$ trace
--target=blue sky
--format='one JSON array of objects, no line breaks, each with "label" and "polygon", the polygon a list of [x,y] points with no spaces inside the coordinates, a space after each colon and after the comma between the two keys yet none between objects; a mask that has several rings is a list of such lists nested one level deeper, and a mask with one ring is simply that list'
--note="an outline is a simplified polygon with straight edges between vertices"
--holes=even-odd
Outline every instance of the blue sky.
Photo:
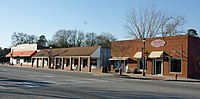
[{"label": "blue sky", "polygon": [[156,3],[159,10],[166,11],[175,15],[180,15],[184,17],[186,21],[183,29],[186,30],[189,28],[195,28],[199,33],[200,27],[200,22],[199,17],[200,19],[200,14],[198,10],[199,8],[200,0],[0,0],[0,47],[11,47],[11,35],[15,32],[21,32],[29,34],[33,34],[37,36],[45,35],[47,39],[51,39],[53,35],[57,30],[62,29],[76,29],[81,30],[85,32],[94,32],[99,34],[102,32],[109,32],[116,36],[119,39],[127,39],[127,34],[123,27],[126,22],[124,19],[130,8],[138,9],[150,4]]}]

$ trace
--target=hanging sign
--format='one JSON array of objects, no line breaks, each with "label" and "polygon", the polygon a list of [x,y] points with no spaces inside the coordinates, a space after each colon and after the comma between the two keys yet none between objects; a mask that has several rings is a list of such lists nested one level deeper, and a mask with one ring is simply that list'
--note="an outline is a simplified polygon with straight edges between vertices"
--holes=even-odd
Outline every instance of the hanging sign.
[{"label": "hanging sign", "polygon": [[165,41],[160,39],[159,39],[152,41],[151,44],[152,47],[161,47],[165,45]]}]

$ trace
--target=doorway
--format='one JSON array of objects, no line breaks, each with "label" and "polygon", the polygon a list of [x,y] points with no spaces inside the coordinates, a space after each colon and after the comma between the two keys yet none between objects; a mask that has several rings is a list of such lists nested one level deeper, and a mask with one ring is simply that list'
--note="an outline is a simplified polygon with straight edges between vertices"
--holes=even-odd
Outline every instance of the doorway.
[{"label": "doorway", "polygon": [[152,67],[154,67],[153,71],[154,69],[154,74],[157,75],[162,75],[163,73],[163,60],[161,59],[154,59],[154,66]]}]

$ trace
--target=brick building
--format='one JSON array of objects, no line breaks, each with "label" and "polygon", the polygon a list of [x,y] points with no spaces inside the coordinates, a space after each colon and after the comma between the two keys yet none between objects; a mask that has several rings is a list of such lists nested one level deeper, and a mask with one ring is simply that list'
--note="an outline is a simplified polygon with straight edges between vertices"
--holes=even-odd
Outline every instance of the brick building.
[{"label": "brick building", "polygon": [[187,35],[183,35],[179,36],[160,37],[154,38],[147,38],[144,44],[141,40],[132,40],[120,41],[112,42],[111,54],[112,58],[110,58],[111,64],[109,69],[112,73],[113,72],[118,68],[120,67],[119,63],[122,63],[122,68],[123,72],[132,72],[136,70],[138,71],[142,71],[144,66],[145,73],[148,74],[152,75],[169,76],[174,76],[174,74],[176,74],[180,77],[195,78],[200,78],[200,38]]},{"label": "brick building", "polygon": [[97,72],[101,73],[103,72],[103,68],[107,68],[109,64],[109,62],[108,60],[110,56],[110,52],[111,53],[109,48],[103,48],[99,46],[89,46],[87,47],[81,47],[63,48],[56,48],[46,49],[42,49],[32,57],[32,67],[42,68],[61,69],[66,70],[70,70],[88,72]]}]

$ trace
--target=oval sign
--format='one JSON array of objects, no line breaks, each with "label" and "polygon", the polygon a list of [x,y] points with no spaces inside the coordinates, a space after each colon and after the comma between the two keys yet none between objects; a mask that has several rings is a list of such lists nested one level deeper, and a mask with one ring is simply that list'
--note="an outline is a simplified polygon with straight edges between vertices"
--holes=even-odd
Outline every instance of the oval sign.
[{"label": "oval sign", "polygon": [[159,39],[152,41],[151,44],[152,47],[161,47],[165,45],[165,41],[160,39]]}]

